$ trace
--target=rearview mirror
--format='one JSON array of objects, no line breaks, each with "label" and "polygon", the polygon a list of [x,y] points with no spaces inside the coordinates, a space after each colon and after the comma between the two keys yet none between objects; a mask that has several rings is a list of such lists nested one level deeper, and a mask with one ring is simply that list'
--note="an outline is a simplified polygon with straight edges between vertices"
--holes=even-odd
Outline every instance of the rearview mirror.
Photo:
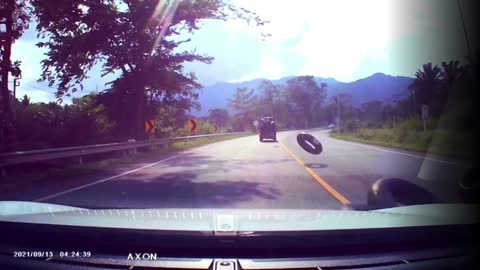
[{"label": "rearview mirror", "polygon": [[313,136],[309,134],[303,132],[297,135],[297,142],[301,147],[301,148],[310,153],[316,155],[320,154],[322,152],[323,148],[320,142]]}]

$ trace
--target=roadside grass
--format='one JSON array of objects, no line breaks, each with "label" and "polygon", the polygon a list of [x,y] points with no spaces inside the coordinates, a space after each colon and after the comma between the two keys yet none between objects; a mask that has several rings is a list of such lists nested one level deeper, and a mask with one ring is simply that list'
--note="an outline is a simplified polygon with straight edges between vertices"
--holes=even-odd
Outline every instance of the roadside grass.
[{"label": "roadside grass", "polygon": [[473,157],[472,147],[474,138],[470,133],[459,130],[446,129],[442,128],[435,128],[435,123],[429,123],[429,128],[424,132],[420,121],[414,119],[410,119],[389,127],[375,128],[360,128],[354,131],[348,131],[341,133],[331,132],[330,135],[334,138],[370,144],[397,148],[425,153],[429,153],[436,154],[447,157],[456,158],[469,159]]},{"label": "roadside grass", "polygon": [[248,136],[253,134],[241,134],[222,137],[200,138],[188,141],[180,141],[167,145],[152,146],[149,151],[141,152],[139,151],[135,154],[131,154],[124,156],[104,159],[96,161],[86,162],[82,164],[68,165],[62,168],[50,168],[42,172],[36,172],[12,175],[8,175],[0,178],[0,192],[7,192],[17,187],[19,183],[23,185],[28,185],[40,181],[48,179],[50,180],[65,177],[79,176],[101,170],[110,168],[124,164],[128,164],[134,162],[153,158],[158,155],[172,153],[182,151],[212,143]]}]

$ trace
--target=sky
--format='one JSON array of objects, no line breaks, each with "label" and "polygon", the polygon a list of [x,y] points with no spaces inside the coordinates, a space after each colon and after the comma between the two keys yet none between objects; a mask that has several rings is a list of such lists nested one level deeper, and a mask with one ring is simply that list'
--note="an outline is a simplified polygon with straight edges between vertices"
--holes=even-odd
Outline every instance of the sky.
[{"label": "sky", "polygon": [[[378,72],[396,76],[406,76],[413,77],[416,70],[423,64],[430,62],[437,64],[454,59],[464,60],[466,55],[463,31],[456,2],[452,0],[297,0],[293,1],[275,0],[232,0],[236,5],[253,11],[269,23],[263,27],[259,28],[241,21],[206,21],[202,23],[202,28],[193,34],[192,41],[179,49],[195,49],[199,52],[214,57],[214,62],[209,65],[201,63],[186,63],[184,72],[194,72],[202,85],[206,86],[221,82],[240,82],[259,78],[268,79],[277,79],[288,76],[310,75],[349,82],[364,78]],[[12,60],[22,60],[22,77],[21,84],[17,89],[17,96],[29,95],[34,102],[46,102],[54,100],[53,89],[44,82],[37,82],[41,72],[41,61],[47,51],[36,47],[36,33],[33,24],[21,38],[16,41],[12,50]],[[115,74],[101,78],[101,66],[95,66],[89,74],[90,78],[84,82],[85,90],[75,96],[86,94],[90,91],[100,91],[106,88],[105,83],[115,78]],[[473,17],[469,17],[469,8],[465,0],[461,0],[468,26]],[[269,33],[271,37],[263,38],[260,33]]]}]

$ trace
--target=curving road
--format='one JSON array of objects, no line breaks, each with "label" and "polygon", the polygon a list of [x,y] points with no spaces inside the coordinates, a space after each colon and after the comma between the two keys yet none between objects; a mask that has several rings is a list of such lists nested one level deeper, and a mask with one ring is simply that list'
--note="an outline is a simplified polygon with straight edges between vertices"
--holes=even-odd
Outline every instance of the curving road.
[{"label": "curving road", "polygon": [[328,130],[319,129],[308,131],[321,141],[324,151],[318,156],[309,154],[301,149],[296,142],[297,131],[278,132],[278,142],[268,142],[260,143],[257,136],[250,136],[211,144],[183,152],[160,157],[79,177],[75,177],[49,183],[38,184],[14,193],[0,195],[0,200],[19,200],[36,201],[94,208],[285,208],[308,208],[339,209],[345,204],[365,204],[368,190],[374,181],[383,177],[399,177],[416,183],[428,189],[445,201],[458,201],[455,181],[464,175],[465,166],[438,158],[405,151],[338,140],[328,136]]}]

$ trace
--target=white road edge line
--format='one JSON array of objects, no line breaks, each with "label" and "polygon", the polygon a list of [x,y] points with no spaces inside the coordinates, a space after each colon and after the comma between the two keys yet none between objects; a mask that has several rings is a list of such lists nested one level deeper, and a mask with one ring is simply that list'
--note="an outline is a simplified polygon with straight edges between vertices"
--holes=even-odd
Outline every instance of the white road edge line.
[{"label": "white road edge line", "polygon": [[185,153],[181,154],[179,154],[174,156],[151,163],[135,169],[116,175],[106,178],[98,180],[94,182],[73,188],[57,193],[47,196],[36,199],[35,202],[41,202],[66,194],[76,191],[104,182],[118,178],[138,171],[158,164],[163,162],[183,156]]},{"label": "white road edge line", "polygon": [[369,146],[357,143],[349,142],[342,140],[336,139],[343,142],[344,143],[357,146],[375,150],[402,155],[431,161],[436,162],[450,164],[456,165],[458,163],[449,161],[442,160],[426,157],[406,153],[394,151],[380,148],[374,147]]}]

